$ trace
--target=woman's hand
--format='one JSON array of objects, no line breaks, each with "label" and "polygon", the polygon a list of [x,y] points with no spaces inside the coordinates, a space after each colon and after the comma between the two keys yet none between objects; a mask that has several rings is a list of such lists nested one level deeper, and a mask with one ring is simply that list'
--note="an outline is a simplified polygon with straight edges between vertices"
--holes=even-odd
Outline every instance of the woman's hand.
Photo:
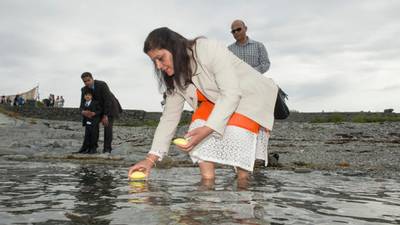
[{"label": "woman's hand", "polygon": [[145,173],[146,177],[146,178],[150,175],[150,171],[155,164],[155,163],[158,159],[158,156],[149,154],[145,159],[137,163],[129,168],[128,177],[129,180],[131,175],[134,171],[141,171]]},{"label": "woman's hand", "polygon": [[190,151],[199,143],[210,134],[214,131],[214,130],[206,126],[201,127],[197,128],[196,128],[189,132],[185,135],[185,138],[189,140],[189,142],[187,145],[183,146],[179,146],[183,151],[188,152]]}]

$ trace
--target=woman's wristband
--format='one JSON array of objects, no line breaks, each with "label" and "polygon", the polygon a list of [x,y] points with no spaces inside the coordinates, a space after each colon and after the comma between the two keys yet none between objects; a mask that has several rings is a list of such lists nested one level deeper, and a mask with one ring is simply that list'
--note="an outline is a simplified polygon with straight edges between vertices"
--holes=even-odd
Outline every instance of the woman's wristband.
[{"label": "woman's wristband", "polygon": [[148,156],[147,155],[146,160],[150,161],[153,165],[155,168],[156,166],[156,162]]}]

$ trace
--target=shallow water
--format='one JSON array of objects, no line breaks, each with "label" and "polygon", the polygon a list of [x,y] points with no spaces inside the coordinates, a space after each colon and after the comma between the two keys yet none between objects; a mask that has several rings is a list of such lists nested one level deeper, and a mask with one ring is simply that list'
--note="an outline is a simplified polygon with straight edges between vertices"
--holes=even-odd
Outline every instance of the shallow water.
[{"label": "shallow water", "polygon": [[331,224],[400,224],[400,181],[346,176],[323,172],[301,173],[267,170],[257,174],[247,186],[238,187],[232,171],[228,169],[217,169],[217,179],[215,185],[200,183],[198,168],[177,168],[166,170],[153,170],[152,178],[148,183],[138,182],[128,182],[126,178],[127,168],[123,168],[95,165],[82,165],[65,163],[9,162],[2,161],[0,167],[0,224],[97,224],[101,225],[116,224],[120,225],[127,224]]}]

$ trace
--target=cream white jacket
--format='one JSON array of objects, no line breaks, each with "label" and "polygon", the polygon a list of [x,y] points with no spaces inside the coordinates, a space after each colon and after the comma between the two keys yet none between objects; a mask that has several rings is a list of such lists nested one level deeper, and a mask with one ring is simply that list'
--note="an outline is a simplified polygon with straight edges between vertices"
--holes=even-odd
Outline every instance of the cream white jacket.
[{"label": "cream white jacket", "polygon": [[192,79],[193,85],[189,85],[184,91],[177,89],[173,94],[167,95],[165,106],[154,136],[152,146],[149,153],[162,157],[168,153],[171,141],[175,134],[177,126],[180,120],[185,101],[196,111],[197,106],[196,87],[206,97],[215,104],[214,108],[206,123],[206,125],[222,136],[231,114],[236,112],[246,116],[257,122],[263,127],[272,130],[274,119],[274,108],[278,89],[273,80],[264,76],[230,52],[225,46],[218,42],[206,39],[198,39],[194,48],[196,62],[192,62],[192,70],[195,71]]}]

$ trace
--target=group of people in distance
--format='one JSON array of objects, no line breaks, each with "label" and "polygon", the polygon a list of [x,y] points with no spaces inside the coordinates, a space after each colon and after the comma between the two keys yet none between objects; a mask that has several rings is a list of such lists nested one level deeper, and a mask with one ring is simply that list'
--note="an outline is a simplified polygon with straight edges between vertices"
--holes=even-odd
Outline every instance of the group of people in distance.
[{"label": "group of people in distance", "polygon": [[45,99],[44,102],[47,107],[52,107],[63,108],[64,106],[65,101],[63,97],[64,96],[59,96],[55,97],[54,94],[50,94],[48,99]]},{"label": "group of people in distance", "polygon": [[[148,177],[153,167],[167,155],[178,125],[186,101],[194,110],[191,123],[185,137],[188,143],[178,147],[189,154],[193,162],[199,165],[202,180],[211,181],[215,179],[215,164],[229,165],[234,167],[237,175],[238,181],[247,180],[254,167],[254,163],[257,158],[268,163],[267,151],[268,141],[274,122],[274,109],[278,88],[272,79],[261,75],[269,69],[270,63],[265,46],[261,43],[250,39],[246,34],[247,28],[244,22],[236,19],[231,26],[231,32],[236,41],[228,47],[216,41],[201,37],[189,39],[166,27],[158,28],[149,33],[144,43],[143,51],[153,61],[161,90],[165,90],[165,103],[162,115],[156,129],[151,147],[146,157],[129,168],[128,176],[137,171],[143,171]],[[84,144],[78,153],[95,153],[97,145],[99,121],[105,125],[104,152],[111,152],[112,126],[114,120],[122,110],[120,105],[105,83],[94,79],[90,73],[84,72],[81,77],[85,85],[82,89],[82,98],[80,108],[84,118],[83,123],[86,128]]]},{"label": "group of people in distance", "polygon": [[21,106],[25,104],[25,100],[23,96],[19,94],[16,94],[13,99],[9,96],[6,97],[5,95],[1,96],[0,100],[0,104],[15,106]]}]

